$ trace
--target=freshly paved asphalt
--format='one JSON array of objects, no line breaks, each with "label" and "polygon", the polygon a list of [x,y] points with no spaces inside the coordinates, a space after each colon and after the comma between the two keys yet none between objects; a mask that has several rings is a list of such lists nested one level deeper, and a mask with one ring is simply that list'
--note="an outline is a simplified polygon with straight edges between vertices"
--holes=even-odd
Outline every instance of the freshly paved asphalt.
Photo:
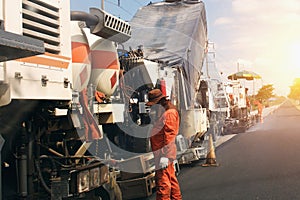
[{"label": "freshly paved asphalt", "polygon": [[290,102],[286,102],[273,113],[269,115],[265,118],[263,123],[257,124],[251,128],[245,133],[239,134],[216,148],[216,152],[217,162],[221,165],[218,167],[202,167],[198,165],[183,168],[178,178],[180,183],[183,199],[190,200],[289,200],[295,200],[300,199],[300,113]]},{"label": "freshly paved asphalt", "polygon": [[[300,111],[295,108],[288,100],[276,110],[267,116],[262,123],[257,124],[250,128],[247,132],[239,134],[216,148],[215,150],[217,161],[220,165],[217,167],[202,167],[201,163],[197,163],[192,166],[186,166],[182,167],[178,178],[184,200],[296,200],[300,199]],[[154,193],[149,199],[156,199]]]}]

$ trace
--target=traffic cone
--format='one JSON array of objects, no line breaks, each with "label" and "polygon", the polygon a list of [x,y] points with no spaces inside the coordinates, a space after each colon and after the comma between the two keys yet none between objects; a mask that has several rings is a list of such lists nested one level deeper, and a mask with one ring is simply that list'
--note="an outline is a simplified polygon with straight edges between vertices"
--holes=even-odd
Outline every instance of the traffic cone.
[{"label": "traffic cone", "polygon": [[204,167],[215,166],[219,166],[219,165],[216,160],[215,150],[214,148],[212,136],[210,133],[209,138],[209,152],[207,153],[206,162],[207,163],[200,165]]}]

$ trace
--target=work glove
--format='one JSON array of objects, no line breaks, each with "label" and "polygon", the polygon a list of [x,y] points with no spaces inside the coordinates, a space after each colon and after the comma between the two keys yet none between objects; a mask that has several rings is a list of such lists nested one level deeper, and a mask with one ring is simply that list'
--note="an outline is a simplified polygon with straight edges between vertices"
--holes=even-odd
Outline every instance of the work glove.
[{"label": "work glove", "polygon": [[161,156],[159,165],[161,169],[166,169],[167,168],[169,163],[169,159],[166,157],[162,157]]}]

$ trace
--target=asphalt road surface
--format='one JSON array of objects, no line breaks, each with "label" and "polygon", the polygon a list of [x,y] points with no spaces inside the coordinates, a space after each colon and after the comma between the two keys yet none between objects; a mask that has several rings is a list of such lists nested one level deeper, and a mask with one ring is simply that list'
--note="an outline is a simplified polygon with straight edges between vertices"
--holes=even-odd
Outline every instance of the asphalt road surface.
[{"label": "asphalt road surface", "polygon": [[[262,123],[257,124],[244,133],[238,134],[230,140],[217,147],[215,150],[217,161],[220,165],[217,167],[202,167],[201,163],[197,163],[192,166],[181,166],[181,170],[178,178],[183,196],[183,200],[296,200],[300,199],[300,111],[295,108],[288,100],[275,111],[267,116]],[[149,199],[156,199],[154,193]]]}]

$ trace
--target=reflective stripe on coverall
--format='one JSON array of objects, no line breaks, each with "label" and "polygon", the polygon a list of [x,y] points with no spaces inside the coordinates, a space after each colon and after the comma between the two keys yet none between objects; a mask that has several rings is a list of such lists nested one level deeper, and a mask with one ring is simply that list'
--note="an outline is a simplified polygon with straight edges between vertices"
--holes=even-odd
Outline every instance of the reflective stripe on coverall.
[{"label": "reflective stripe on coverall", "polygon": [[[173,162],[176,158],[176,154],[177,152],[175,140],[178,133],[179,127],[179,117],[178,113],[176,109],[173,105],[169,105],[168,109],[164,113],[156,122],[151,132],[151,145],[154,156],[156,168],[155,178],[156,182],[156,200],[167,200],[171,199],[178,200],[182,199],[179,184],[176,177],[175,172],[173,165]],[[161,157],[167,157],[169,160],[169,166],[165,169],[159,169],[159,162]]]}]

